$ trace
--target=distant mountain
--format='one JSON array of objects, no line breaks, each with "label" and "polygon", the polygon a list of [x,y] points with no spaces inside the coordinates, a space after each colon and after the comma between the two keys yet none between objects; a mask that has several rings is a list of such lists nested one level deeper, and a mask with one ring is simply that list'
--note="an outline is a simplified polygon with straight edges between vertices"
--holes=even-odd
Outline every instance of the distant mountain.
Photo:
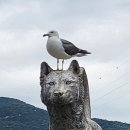
[{"label": "distant mountain", "polygon": [[0,130],[48,130],[48,115],[47,111],[40,109],[16,99],[0,97]]},{"label": "distant mountain", "polygon": [[[40,109],[31,105],[27,104],[26,103],[19,100],[10,98],[0,97],[0,130],[48,130],[48,124],[49,120],[48,119],[49,117],[47,111]],[[130,124],[123,123],[114,121],[110,121],[99,119],[94,118],[95,121],[100,124],[103,129],[104,130],[130,130]]]},{"label": "distant mountain", "polygon": [[101,126],[103,130],[130,130],[130,124],[120,122],[116,121],[111,121],[105,120],[94,118],[92,119],[97,122],[99,125],[100,123],[100,127]]}]

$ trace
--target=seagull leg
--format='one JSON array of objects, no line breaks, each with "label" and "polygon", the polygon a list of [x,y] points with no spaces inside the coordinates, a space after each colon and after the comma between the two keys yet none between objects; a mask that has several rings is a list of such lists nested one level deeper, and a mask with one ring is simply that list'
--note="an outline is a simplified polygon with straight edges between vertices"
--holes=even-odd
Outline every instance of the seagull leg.
[{"label": "seagull leg", "polygon": [[59,59],[57,59],[57,70],[59,70]]},{"label": "seagull leg", "polygon": [[62,61],[62,70],[63,70],[64,58]]}]

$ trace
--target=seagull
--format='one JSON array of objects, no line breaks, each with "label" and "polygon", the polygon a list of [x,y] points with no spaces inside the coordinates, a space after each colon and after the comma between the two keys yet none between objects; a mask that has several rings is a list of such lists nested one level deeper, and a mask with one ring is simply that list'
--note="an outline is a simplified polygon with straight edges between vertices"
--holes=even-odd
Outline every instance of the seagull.
[{"label": "seagull", "polygon": [[91,52],[89,52],[86,50],[80,49],[77,47],[72,43],[66,40],[60,38],[58,32],[53,30],[51,31],[50,31],[47,33],[43,35],[43,37],[48,36],[48,38],[46,46],[47,50],[49,54],[57,59],[57,70],[59,70],[59,59],[62,59],[62,71],[63,69],[64,60],[69,59],[76,56],[79,57],[84,56],[88,54],[91,54]]}]

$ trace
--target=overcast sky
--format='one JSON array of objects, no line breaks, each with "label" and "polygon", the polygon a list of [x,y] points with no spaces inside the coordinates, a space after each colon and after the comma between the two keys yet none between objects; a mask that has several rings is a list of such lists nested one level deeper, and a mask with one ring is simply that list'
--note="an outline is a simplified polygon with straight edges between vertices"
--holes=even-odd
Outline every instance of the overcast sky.
[{"label": "overcast sky", "polygon": [[[130,0],[84,0],[80,1],[76,0],[54,0],[56,1],[46,0],[0,0],[0,96],[16,98],[38,107],[45,109],[45,106],[41,103],[40,96],[40,87],[39,83],[40,63],[45,60],[53,69],[56,69],[56,60],[47,53],[46,48],[46,44],[47,38],[42,37],[43,34],[53,29],[58,31],[61,38],[66,39],[72,42],[77,46],[92,52],[92,55],[80,58],[75,58],[81,66],[85,68],[88,76],[91,99],[92,117],[95,117],[103,119],[114,120],[130,123]],[[72,59],[65,61],[65,69],[67,69]]]}]

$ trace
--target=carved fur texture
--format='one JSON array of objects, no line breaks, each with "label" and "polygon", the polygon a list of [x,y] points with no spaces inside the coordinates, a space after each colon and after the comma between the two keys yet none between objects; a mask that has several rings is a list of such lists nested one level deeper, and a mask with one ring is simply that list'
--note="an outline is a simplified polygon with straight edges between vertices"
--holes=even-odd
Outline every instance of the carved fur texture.
[{"label": "carved fur texture", "polygon": [[43,62],[41,65],[40,86],[41,84],[41,99],[42,101],[47,107],[50,118],[50,130],[102,130],[100,126],[95,122],[91,120],[91,113],[90,102],[89,89],[87,77],[84,68],[80,67],[79,66],[78,62],[75,60],[73,60],[70,65],[70,67],[66,70],[62,71],[58,71],[52,70],[46,62]]}]

